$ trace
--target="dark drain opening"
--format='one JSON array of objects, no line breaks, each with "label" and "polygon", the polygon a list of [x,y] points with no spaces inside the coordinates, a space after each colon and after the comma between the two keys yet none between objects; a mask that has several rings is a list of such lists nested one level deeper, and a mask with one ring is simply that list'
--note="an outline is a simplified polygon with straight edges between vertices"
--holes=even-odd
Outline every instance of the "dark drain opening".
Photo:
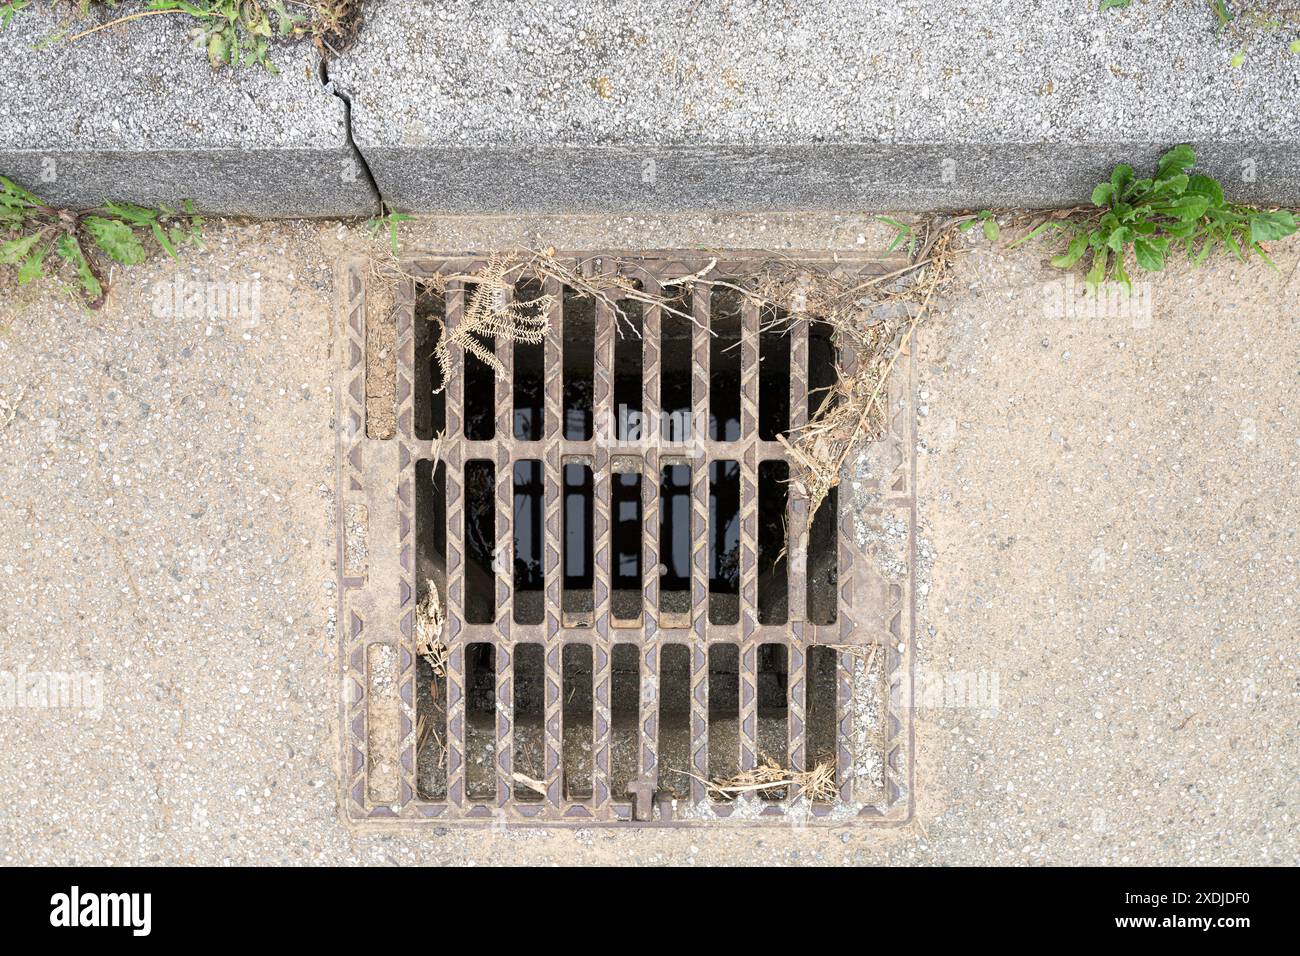
[{"label": "dark drain opening", "polygon": [[491,461],[471,460],[465,463],[464,472],[465,483],[464,534],[466,554],[464,592],[465,620],[472,624],[491,624],[495,617],[495,580],[494,559],[496,535],[495,506],[495,466]]},{"label": "dark drain opening", "polygon": [[637,775],[638,763],[640,700],[640,664],[638,646],[631,644],[622,643],[614,645],[611,656],[611,795],[618,800],[626,799],[628,785]]},{"label": "dark drain opening", "polygon": [[764,461],[759,463],[758,474],[757,593],[759,623],[763,625],[782,625],[788,621],[787,521],[789,466],[785,461]]},{"label": "dark drain opening", "polygon": [[[545,342],[530,343],[516,340],[513,345],[513,409],[513,436],[516,440],[531,441],[541,440],[544,434]],[[535,302],[544,295],[540,280],[521,280],[515,287],[515,300],[521,303]],[[537,310],[529,309],[528,314],[534,314]]]},{"label": "dark drain opening", "polygon": [[805,695],[806,721],[806,751],[805,770],[811,770],[824,762],[834,764],[836,753],[835,742],[837,698],[837,671],[838,655],[835,650],[822,646],[814,646],[809,649]]},{"label": "dark drain opening", "polygon": [[660,351],[661,373],[660,378],[661,438],[668,443],[683,443],[691,438],[693,356],[692,345],[693,322],[686,312],[688,305],[685,295],[680,294],[669,301],[668,308],[660,308]]},{"label": "dark drain opening", "polygon": [[616,322],[614,356],[614,434],[617,441],[624,442],[640,441],[645,435],[642,422],[643,410],[643,307],[639,301],[625,300],[619,303],[626,319]]},{"label": "dark drain opening", "polygon": [[[816,625],[833,625],[837,617],[838,564],[836,531],[838,520],[838,489],[832,488],[811,518],[808,541],[806,576],[806,612],[808,621]],[[809,383],[808,406],[809,420],[815,420],[824,407],[827,411],[839,401],[833,389],[837,380],[836,354],[831,327],[827,323],[812,321],[809,328],[808,352],[809,358],[808,379]]]},{"label": "dark drain opening", "polygon": [[431,582],[437,587],[442,606],[446,607],[446,549],[447,545],[446,508],[446,465],[440,461],[436,465],[430,460],[418,460],[415,471],[415,509],[417,572],[416,587],[417,601],[424,601]]},{"label": "dark drain opening", "polygon": [[733,625],[739,621],[739,543],[740,471],[738,461],[713,461],[709,465],[709,546],[709,622],[718,625]]},{"label": "dark drain opening", "polygon": [[661,624],[666,627],[684,627],[689,625],[690,605],[691,502],[690,495],[691,468],[684,464],[669,464],[662,467],[661,476],[659,522],[659,551],[661,563],[659,584]]},{"label": "dark drain opening", "polygon": [[592,647],[586,644],[571,643],[564,646],[562,654],[562,749],[565,795],[571,800],[586,800],[592,798],[593,760],[593,667]]},{"label": "dark drain opening", "polygon": [[[464,355],[463,400],[465,438],[472,441],[487,441],[495,438],[496,399],[495,394],[495,370],[467,348]],[[471,333],[471,337],[482,349],[495,355],[495,338],[477,333]],[[478,286],[466,286],[464,297],[467,311],[478,292]]]},{"label": "dark drain opening", "polygon": [[540,624],[544,619],[544,575],[543,552],[544,490],[542,461],[538,460],[523,460],[515,463],[513,469],[513,539],[514,549],[513,572],[514,594],[513,619],[518,624]]},{"label": "dark drain opening", "polygon": [[837,614],[838,568],[836,530],[838,519],[838,488],[831,488],[821,503],[812,521],[808,541],[807,572],[807,598],[806,611],[808,621],[816,625],[829,625],[835,623]]},{"label": "dark drain opening", "polygon": [[[757,745],[761,761],[788,768],[788,649],[784,644],[766,643],[758,647],[757,696]],[[760,798],[767,800],[783,800],[787,795],[785,786],[761,791]]]},{"label": "dark drain opening", "polygon": [[[531,782],[542,783],[545,779],[544,686],[544,654],[542,644],[522,643],[515,646],[513,660],[513,694],[514,772]],[[542,799],[542,793],[528,782],[522,783],[515,781],[512,785],[512,794],[517,801],[536,801]]]},{"label": "dark drain opening", "polygon": [[660,788],[678,798],[683,799],[689,797],[690,739],[690,694],[691,674],[690,653],[686,644],[664,644],[660,651],[659,669],[660,687],[658,723],[659,727],[658,754]]},{"label": "dark drain opening", "polygon": [[733,778],[739,770],[739,648],[733,644],[713,644],[708,649],[708,776],[713,781]]},{"label": "dark drain opening", "polygon": [[585,441],[592,439],[594,373],[595,299],[584,297],[565,287],[563,301],[563,374],[564,438],[568,440]]},{"label": "dark drain opening", "polygon": [[594,608],[593,589],[594,570],[593,549],[593,502],[594,492],[591,466],[585,463],[566,462],[563,466],[563,519],[564,523],[562,609],[567,626],[591,626]]},{"label": "dark drain opening", "polygon": [[[416,603],[425,602],[430,586],[437,589],[441,606],[446,608],[446,465],[420,459],[415,466]],[[445,667],[440,666],[441,674],[435,672],[429,661],[422,656],[417,663],[416,748],[417,789],[422,799],[445,799],[447,792],[447,687]]]},{"label": "dark drain opening", "polygon": [[466,795],[472,799],[493,799],[496,795],[496,647],[486,642],[468,644],[465,650],[466,696],[465,730],[466,738]]},{"label": "dark drain opening", "polygon": [[758,416],[759,438],[765,441],[774,441],[790,427],[791,346],[788,314],[785,310],[766,304],[760,312],[759,361],[759,403]]},{"label": "dark drain opening", "polygon": [[828,409],[836,404],[837,396],[832,392],[837,380],[835,347],[833,343],[833,330],[828,323],[817,321],[810,321],[808,337],[808,417],[810,421],[818,418],[823,405]]},{"label": "dark drain opening", "polygon": [[611,614],[617,621],[639,621],[642,613],[643,594],[642,561],[642,482],[640,473],[616,472],[612,475],[611,496],[611,542],[612,546],[611,601]]},{"label": "dark drain opening", "polygon": [[421,657],[417,663],[417,679],[418,697],[416,709],[417,728],[416,733],[416,786],[420,798],[426,800],[444,800],[447,795],[447,683],[445,673],[438,675],[428,661]]},{"label": "dark drain opening", "polygon": [[710,328],[713,334],[710,338],[709,394],[709,438],[715,441],[737,441],[740,437],[741,336],[743,296],[737,289],[715,287],[711,298],[710,315]]},{"label": "dark drain opening", "polygon": [[421,286],[417,298],[414,331],[414,395],[413,428],[416,439],[430,440],[446,429],[446,399],[442,369],[436,357],[436,349],[441,338],[445,319],[445,300],[442,292]]}]

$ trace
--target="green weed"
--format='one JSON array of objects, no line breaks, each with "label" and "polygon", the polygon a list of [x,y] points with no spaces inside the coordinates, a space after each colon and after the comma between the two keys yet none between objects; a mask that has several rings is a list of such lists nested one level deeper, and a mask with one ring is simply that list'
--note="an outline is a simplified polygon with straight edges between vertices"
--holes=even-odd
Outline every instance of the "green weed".
[{"label": "green weed", "polygon": [[1192,147],[1180,144],[1163,155],[1152,178],[1137,179],[1131,165],[1116,165],[1108,182],[1097,185],[1090,198],[1097,210],[1079,219],[1048,220],[1012,244],[1012,248],[1053,230],[1069,238],[1066,249],[1050,261],[1058,268],[1069,269],[1087,255],[1092,256],[1086,284],[1093,289],[1109,278],[1131,289],[1125,258],[1131,253],[1138,266],[1147,271],[1161,271],[1171,250],[1181,247],[1194,264],[1199,264],[1217,251],[1229,250],[1242,262],[1253,252],[1273,265],[1261,243],[1291,235],[1298,229],[1294,214],[1285,210],[1267,211],[1226,201],[1221,184],[1210,176],[1188,173],[1196,161]]},{"label": "green weed", "polygon": [[918,245],[919,239],[914,227],[899,220],[885,216],[876,216],[875,219],[888,225],[894,229],[895,234],[886,251],[893,252],[906,245],[909,256],[914,256]]},{"label": "green weed", "polygon": [[1000,237],[1001,228],[994,214],[989,210],[985,209],[962,221],[958,226],[959,231],[965,233],[977,226],[982,226],[982,230],[986,238],[990,241],[995,241]]},{"label": "green weed", "polygon": [[99,254],[127,266],[142,263],[149,255],[148,244],[154,244],[176,259],[178,245],[200,242],[203,220],[195,214],[192,202],[186,200],[180,213],[168,207],[149,208],[127,203],[107,203],[101,208],[79,212],[52,207],[7,178],[0,175],[0,265],[17,266],[17,277],[20,287],[41,276],[57,277],[70,272],[90,309],[102,306],[108,286],[94,258]]},{"label": "green weed", "polygon": [[[213,67],[233,66],[262,67],[273,73],[280,72],[271,59],[272,41],[309,38],[324,56],[333,56],[345,50],[355,38],[361,24],[361,0],[148,0],[144,8],[75,33],[66,25],[37,46],[42,47],[65,41],[71,43],[110,27],[149,17],[172,15],[189,17],[198,22],[189,32],[192,46],[205,52]],[[0,29],[7,25],[15,13],[29,5],[30,0],[8,0],[0,5]],[[114,7],[117,0],[77,0],[76,14],[84,17],[92,4]]]},{"label": "green weed", "polygon": [[405,222],[411,221],[414,217],[410,215],[393,213],[390,212],[367,221],[367,228],[372,239],[378,238],[382,231],[387,230],[390,247],[394,256],[399,255],[398,232],[398,225]]},{"label": "green weed", "polygon": [[7,2],[0,3],[0,30],[5,29],[9,24],[17,13],[29,6],[31,0],[7,0]]}]

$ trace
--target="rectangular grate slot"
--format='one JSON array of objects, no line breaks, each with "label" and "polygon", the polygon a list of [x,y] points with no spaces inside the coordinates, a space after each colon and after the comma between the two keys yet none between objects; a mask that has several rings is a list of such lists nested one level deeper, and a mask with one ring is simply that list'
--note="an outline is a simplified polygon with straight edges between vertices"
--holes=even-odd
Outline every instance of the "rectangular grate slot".
[{"label": "rectangular grate slot", "polygon": [[661,625],[665,627],[689,627],[690,607],[690,565],[692,540],[691,525],[691,467],[685,464],[671,463],[662,468],[661,476],[659,510],[659,553],[661,561],[659,583]]},{"label": "rectangular grate slot", "polygon": [[[465,438],[472,441],[489,441],[495,437],[496,408],[495,386],[496,382],[496,371],[472,349],[466,349],[464,354],[463,401]],[[479,308],[488,308],[482,301],[489,295],[488,291],[471,285],[463,292],[467,312]],[[494,337],[472,332],[469,337],[481,351],[495,355],[496,345]]]},{"label": "rectangular grate slot", "polygon": [[611,613],[616,622],[640,622],[642,615],[643,592],[642,559],[643,522],[642,517],[642,475],[638,472],[615,472],[611,477],[611,536],[612,540],[611,573]]},{"label": "rectangular grate slot", "polygon": [[[758,750],[761,762],[789,768],[788,698],[789,662],[788,649],[784,644],[766,643],[758,647],[757,704]],[[760,798],[770,801],[786,799],[786,787],[780,787],[761,791]]]},{"label": "rectangular grate slot", "polygon": [[395,397],[397,378],[396,341],[396,319],[391,295],[381,295],[366,303],[368,314],[365,329],[365,398],[364,419],[366,436],[373,440],[389,440],[395,437]]},{"label": "rectangular grate slot", "polygon": [[788,497],[789,465],[783,461],[761,461],[758,469],[757,610],[759,624],[770,626],[787,624],[788,619]]},{"label": "rectangular grate slot", "polygon": [[545,685],[543,645],[536,643],[520,643],[515,646],[513,657],[513,771],[515,775],[512,785],[513,798],[520,801],[539,801],[544,798],[542,788],[546,777],[545,760]]},{"label": "rectangular grate slot", "polygon": [[[513,438],[523,441],[538,441],[543,438],[545,423],[545,346],[543,342],[514,341],[513,346]],[[531,303],[541,299],[544,293],[541,282],[533,278],[516,283],[514,294],[518,303]],[[536,308],[529,310],[530,315]]]},{"label": "rectangular grate slot", "polygon": [[720,460],[709,463],[709,623],[719,625],[733,625],[739,622],[740,472],[739,462]]},{"label": "rectangular grate slot", "polygon": [[418,601],[423,602],[431,584],[437,587],[440,598],[439,605],[445,608],[447,531],[446,520],[446,465],[442,462],[435,463],[426,459],[417,462],[415,467],[417,561],[416,592]]},{"label": "rectangular grate slot", "polygon": [[691,738],[690,720],[691,716],[690,698],[691,678],[690,652],[686,644],[663,644],[660,650],[659,680],[660,684],[658,725],[659,739],[660,785],[667,792],[680,799],[688,798],[690,792],[689,777]]},{"label": "rectangular grate slot", "polygon": [[[446,464],[425,459],[415,463],[415,523],[417,570],[415,591],[418,605],[425,605],[431,586],[438,592],[437,606],[446,607],[447,582],[446,571],[447,536],[446,513]],[[445,667],[440,664],[437,668],[422,653],[417,664],[416,747],[417,789],[422,799],[431,800],[445,799],[447,794],[447,684]]]},{"label": "rectangular grate slot", "polygon": [[838,488],[831,488],[813,518],[810,529],[807,557],[807,617],[810,624],[826,626],[834,624],[837,618],[838,554],[836,529],[838,521]]},{"label": "rectangular grate slot", "polygon": [[491,642],[471,643],[465,648],[466,670],[466,713],[465,718],[466,794],[472,800],[490,800],[496,797],[496,648]]},{"label": "rectangular grate slot", "polygon": [[544,498],[543,465],[540,460],[520,460],[513,465],[513,586],[513,621],[519,624],[541,624],[544,619],[544,553],[543,548]]},{"label": "rectangular grate slot", "polygon": [[838,651],[824,646],[813,646],[809,651],[806,695],[807,735],[805,769],[810,770],[824,763],[835,764],[838,684]]},{"label": "rectangular grate slot", "polygon": [[569,643],[563,647],[562,694],[563,743],[562,748],[565,796],[572,800],[590,800],[593,792],[593,662],[592,646],[581,643]]},{"label": "rectangular grate slot", "polygon": [[367,647],[368,689],[368,775],[370,798],[375,801],[391,803],[397,799],[398,783],[397,750],[400,708],[398,697],[397,670],[397,654],[393,645],[385,642],[374,642]]},{"label": "rectangular grate slot", "polygon": [[712,292],[710,308],[710,347],[709,370],[709,440],[732,442],[740,439],[741,349],[741,314],[743,294],[736,288],[715,287]]},{"label": "rectangular grate slot", "polygon": [[563,372],[564,438],[575,441],[591,440],[593,427],[595,302],[592,298],[578,295],[573,289],[565,288],[563,302]]},{"label": "rectangular grate slot", "polygon": [[495,466],[491,461],[471,460],[465,463],[464,473],[465,501],[463,538],[466,551],[464,592],[465,620],[472,624],[491,624],[495,617],[495,575],[494,558],[496,545]]},{"label": "rectangular grate slot", "polygon": [[[810,512],[796,452],[778,440],[806,426],[833,397],[838,363],[856,360],[802,296],[798,258],[762,253],[623,256],[597,253],[560,260],[606,295],[589,295],[557,268],[540,280],[521,262],[502,271],[484,256],[414,261],[394,294],[363,301],[364,273],[351,273],[340,386],[338,563],[346,811],[351,819],[419,823],[746,826],[902,822],[912,807],[909,685],[913,607],[911,567],[900,576],[840,520],[906,530],[897,554],[910,554],[915,517],[911,357],[902,353],[881,399],[891,416],[867,463]],[[835,789],[809,804],[798,783],[758,783],[723,796],[714,785],[764,766],[787,772],[830,767]],[[367,437],[373,344],[397,363],[390,434]],[[896,269],[872,260],[822,258],[816,268],[844,275],[848,290]],[[779,307],[742,290],[774,288]],[[496,336],[465,339],[466,323]]]},{"label": "rectangular grate slot", "polygon": [[693,322],[686,311],[689,307],[685,296],[680,294],[670,299],[667,307],[660,307],[660,416],[660,436],[667,444],[685,443],[691,436],[693,359],[692,346]]},{"label": "rectangular grate slot", "polygon": [[413,415],[415,438],[422,440],[431,440],[446,429],[446,396],[442,368],[436,356],[436,350],[441,338],[446,317],[445,300],[443,292],[421,286],[416,304],[416,315],[414,341],[414,391],[415,395]]},{"label": "rectangular grate slot", "polygon": [[611,656],[611,698],[610,702],[611,748],[610,793],[615,800],[626,799],[629,785],[637,775],[638,761],[640,705],[640,665],[638,647],[629,643],[614,644]]},{"label": "rectangular grate slot", "polygon": [[581,462],[566,462],[563,466],[564,497],[563,502],[564,535],[563,544],[563,577],[562,608],[566,626],[591,626],[594,607],[593,589],[594,573],[593,534],[593,506],[594,490],[591,465]]},{"label": "rectangular grate slot", "polygon": [[440,673],[422,656],[417,663],[419,693],[416,710],[417,723],[416,744],[417,791],[421,799],[432,801],[445,800],[447,796],[447,681],[444,670]]},{"label": "rectangular grate slot", "polygon": [[734,777],[739,772],[739,659],[738,646],[731,644],[714,644],[708,647],[708,775],[711,780],[725,780]]},{"label": "rectangular grate slot", "polygon": [[644,324],[642,303],[634,300],[624,300],[619,303],[624,315],[616,325],[614,352],[614,438],[620,442],[636,442],[642,439],[643,395]]},{"label": "rectangular grate slot", "polygon": [[837,381],[836,364],[836,351],[833,342],[833,331],[827,323],[812,320],[808,325],[808,402],[807,413],[809,421],[818,419],[824,405],[828,410],[838,401],[832,389]]},{"label": "rectangular grate slot", "polygon": [[758,415],[759,437],[765,441],[774,441],[790,428],[791,342],[789,316],[785,310],[773,305],[764,305],[760,311],[759,378],[759,408]]}]

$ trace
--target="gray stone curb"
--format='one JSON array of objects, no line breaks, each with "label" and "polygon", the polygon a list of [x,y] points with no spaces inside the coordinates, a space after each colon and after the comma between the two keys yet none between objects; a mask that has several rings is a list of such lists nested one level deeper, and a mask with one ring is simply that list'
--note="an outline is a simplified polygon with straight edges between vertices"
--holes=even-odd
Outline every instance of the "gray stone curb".
[{"label": "gray stone curb", "polygon": [[[1255,38],[1240,69],[1229,66],[1233,48],[1199,4],[1138,0],[1127,10],[1100,12],[1094,0],[946,0],[886,6],[836,0],[816,5],[678,0],[652,5],[624,0],[580,7],[505,0],[369,1],[359,43],[324,72],[310,44],[276,45],[277,77],[257,68],[211,70],[201,52],[185,48],[189,20],[161,15],[110,28],[74,43],[33,48],[66,20],[46,6],[27,8],[0,37],[0,75],[9,103],[0,117],[0,170],[57,205],[92,206],[108,198],[170,204],[191,197],[208,213],[269,216],[373,216],[381,196],[393,210],[420,212],[630,212],[1038,207],[1081,204],[1115,163],[1132,162],[1142,174],[1167,147],[1186,141],[1197,147],[1200,169],[1220,178],[1234,200],[1300,205],[1300,63],[1281,36]],[[121,4],[76,25],[79,30],[129,10]]]},{"label": "gray stone curb", "polygon": [[0,171],[52,204],[74,208],[94,207],[109,199],[172,205],[191,197],[207,213],[277,217],[374,215],[379,199],[347,134],[346,103],[322,85],[318,58],[309,44],[277,45],[271,55],[281,74],[275,75],[260,67],[212,70],[202,52],[187,47],[192,24],[186,17],[156,16],[114,26],[73,43],[39,44],[67,24],[74,33],[133,11],[128,4],[95,11],[81,21],[43,3],[23,9],[0,36],[0,82],[8,102],[0,117]]}]

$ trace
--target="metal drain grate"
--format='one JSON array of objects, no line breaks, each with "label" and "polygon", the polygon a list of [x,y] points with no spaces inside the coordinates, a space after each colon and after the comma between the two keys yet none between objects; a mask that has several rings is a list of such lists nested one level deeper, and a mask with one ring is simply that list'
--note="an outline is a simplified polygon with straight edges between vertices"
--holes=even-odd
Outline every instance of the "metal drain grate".
[{"label": "metal drain grate", "polygon": [[[367,315],[364,263],[344,264],[346,324],[339,392],[339,605],[344,684],[342,710],[347,814],[356,821],[456,821],[591,824],[900,822],[911,813],[910,690],[914,505],[910,365],[898,363],[889,390],[890,429],[810,522],[805,502],[788,491],[789,464],[778,434],[803,423],[837,357],[814,318],[779,313],[720,286],[671,284],[708,266],[712,256],[607,253],[571,255],[564,261],[584,273],[617,269],[654,295],[681,292],[675,310],[628,302],[627,318],[550,280],[516,285],[516,298],[551,296],[550,330],[540,344],[481,341],[507,370],[502,380],[476,357],[452,348],[453,374],[442,393],[433,348],[440,322],[456,327],[474,283],[456,278],[437,293],[420,277],[477,275],[488,263],[474,256],[413,260],[387,315]],[[723,799],[705,785],[767,762],[794,769],[833,766],[835,798],[812,800],[794,784],[770,785]],[[415,651],[416,608],[432,585],[446,610],[447,662],[436,670]],[[367,396],[387,393],[366,378],[391,374],[397,424],[391,440],[366,436]],[[395,368],[367,367],[367,337],[379,321],[396,323]],[[709,274],[742,286],[770,255],[732,254]],[[866,277],[896,267],[889,259],[805,259],[812,266]],[[889,527],[902,548],[892,573],[869,555],[872,526]]]}]

